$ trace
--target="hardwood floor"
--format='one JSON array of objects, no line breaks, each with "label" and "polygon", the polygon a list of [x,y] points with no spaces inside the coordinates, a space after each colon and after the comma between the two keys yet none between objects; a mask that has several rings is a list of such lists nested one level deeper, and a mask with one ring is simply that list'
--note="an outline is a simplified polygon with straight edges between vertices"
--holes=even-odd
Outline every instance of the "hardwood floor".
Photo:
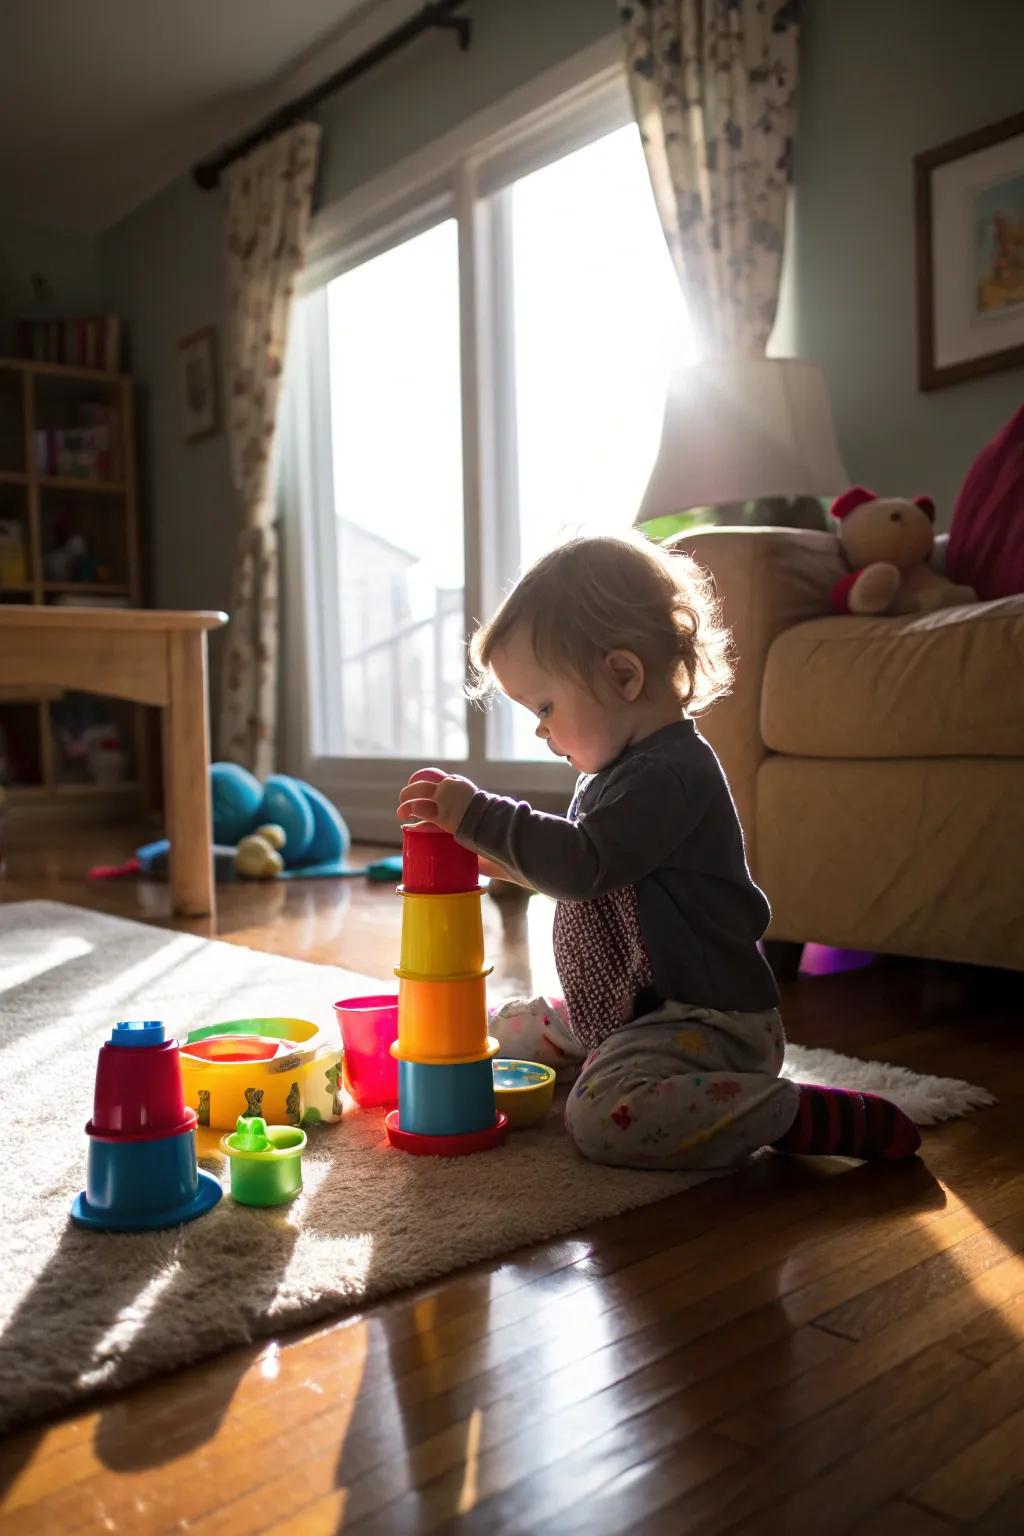
[{"label": "hardwood floor", "polygon": [[[1000,1096],[999,1106],[926,1132],[922,1158],[902,1167],[777,1158],[618,1219],[456,1274],[330,1323],[227,1354],[10,1437],[0,1449],[0,1534],[35,1532],[351,1533],[613,1532],[924,1536],[965,1529],[987,1536],[1024,1530],[1024,1213],[1022,989],[1014,977],[973,990],[959,974],[899,962],[788,985],[783,1006],[790,1038],[984,1084]],[[401,917],[390,891],[358,881],[222,888],[217,933],[226,940],[390,976]],[[117,862],[141,839],[130,831],[69,835],[58,852],[12,841],[0,901],[45,897],[166,922],[166,889],[133,882],[85,885],[82,873],[93,862]],[[551,986],[550,906],[540,900],[487,911],[501,988]],[[205,919],[175,926],[208,933]]]}]

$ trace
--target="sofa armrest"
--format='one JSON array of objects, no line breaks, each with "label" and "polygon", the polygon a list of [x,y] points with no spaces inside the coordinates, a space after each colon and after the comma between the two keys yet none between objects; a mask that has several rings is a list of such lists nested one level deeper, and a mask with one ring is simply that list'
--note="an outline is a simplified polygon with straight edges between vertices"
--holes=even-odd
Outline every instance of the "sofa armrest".
[{"label": "sofa armrest", "polygon": [[768,649],[782,631],[798,623],[829,614],[829,591],[846,571],[836,537],[826,532],[780,528],[724,528],[679,535],[668,541],[668,549],[687,553],[711,574],[722,608],[722,614],[733,635],[736,671],[732,695],[716,704],[699,723],[726,772],[744,831],[748,859],[756,877],[757,862],[755,792],[757,770],[766,753],[760,727],[762,681]]}]

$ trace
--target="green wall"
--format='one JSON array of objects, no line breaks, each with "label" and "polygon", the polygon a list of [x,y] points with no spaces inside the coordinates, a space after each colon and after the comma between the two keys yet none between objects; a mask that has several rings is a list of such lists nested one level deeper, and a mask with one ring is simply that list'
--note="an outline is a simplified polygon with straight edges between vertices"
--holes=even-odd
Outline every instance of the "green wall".
[{"label": "green wall", "polygon": [[853,480],[892,494],[931,493],[937,501],[940,526],[947,526],[958,489],[975,454],[1024,399],[1024,372],[1019,367],[924,395],[917,390],[916,294],[912,159],[915,154],[1020,111],[1024,105],[1024,3],[1013,0],[808,0],[802,34],[796,195],[787,287],[794,350],[825,365],[844,459]]},{"label": "green wall", "polygon": [[[220,358],[223,363],[225,292],[222,209],[218,196],[202,193],[184,176],[101,238],[101,271],[104,290],[124,318],[128,337],[128,366],[136,379],[139,431],[139,476],[149,597],[160,607],[227,608],[237,513],[231,485],[226,434],[191,445],[184,442],[178,387],[177,361],[179,340],[209,325],[217,325]],[[214,638],[211,651],[216,661],[219,642]]]},{"label": "green wall", "polygon": [[452,34],[426,35],[322,106],[320,118],[325,130],[320,186],[322,204],[330,203],[550,68],[609,34],[618,25],[616,0],[472,0],[466,11],[473,17],[473,41],[467,53],[460,52]]},{"label": "green wall", "polygon": [[19,319],[63,317],[90,314],[101,307],[100,256],[98,240],[90,236],[64,233],[4,217],[0,219],[0,354],[14,352],[15,326]]},{"label": "green wall", "polygon": [[[797,196],[786,280],[787,312],[780,333],[784,348],[821,361],[828,372],[843,455],[852,477],[880,489],[935,494],[945,520],[970,459],[1022,398],[1020,369],[925,396],[917,393],[911,164],[913,153],[1021,108],[1024,4],[1010,0],[807,0],[803,33]],[[209,323],[224,324],[221,196],[199,193],[184,176],[101,239],[99,273],[104,300],[122,311],[127,320],[143,408],[143,479],[157,603],[220,607],[227,605],[236,522],[224,435],[192,448],[182,443],[175,390],[175,348],[180,336]],[[448,35],[427,36],[325,106],[321,203],[331,202],[478,110],[617,27],[615,0],[476,0],[474,46],[463,56]]]}]

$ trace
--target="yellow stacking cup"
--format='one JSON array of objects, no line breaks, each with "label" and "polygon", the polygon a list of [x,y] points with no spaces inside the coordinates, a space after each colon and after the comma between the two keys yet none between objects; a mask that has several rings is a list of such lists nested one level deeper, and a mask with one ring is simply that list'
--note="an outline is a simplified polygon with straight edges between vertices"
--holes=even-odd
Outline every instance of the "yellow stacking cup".
[{"label": "yellow stacking cup", "polygon": [[399,974],[428,979],[438,979],[483,975],[485,971],[480,889],[468,892],[448,894],[415,894],[403,891],[403,915]]},{"label": "yellow stacking cup", "polygon": [[401,1058],[413,1061],[483,1057],[488,1048],[488,1015],[486,999],[486,976],[454,980],[425,980],[400,978],[398,1012],[398,1053]]}]

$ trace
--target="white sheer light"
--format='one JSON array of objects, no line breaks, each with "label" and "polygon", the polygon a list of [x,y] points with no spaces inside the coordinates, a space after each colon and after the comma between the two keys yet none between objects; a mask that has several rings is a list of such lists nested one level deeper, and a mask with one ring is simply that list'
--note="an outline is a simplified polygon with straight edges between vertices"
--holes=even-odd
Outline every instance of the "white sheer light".
[{"label": "white sheer light", "polygon": [[338,277],[328,288],[333,471],[339,571],[340,698],[335,700],[337,750],[351,757],[464,757],[467,749],[462,683],[464,678],[463,523],[457,226],[448,220]]},{"label": "white sheer light", "polygon": [[[622,532],[630,527],[657,449],[665,391],[671,374],[694,354],[688,315],[656,212],[638,130],[631,124],[515,182],[512,191],[513,288],[518,482],[519,570],[574,532]],[[511,716],[499,741],[517,759],[545,759],[547,749],[534,738],[535,724],[516,706],[497,706]]]},{"label": "white sheer light", "polygon": [[527,564],[581,525],[600,531],[626,530],[631,522],[656,453],[665,392],[670,374],[694,355],[688,317],[655,208],[638,131],[632,124],[520,180],[513,188],[514,316],[521,564]]}]

